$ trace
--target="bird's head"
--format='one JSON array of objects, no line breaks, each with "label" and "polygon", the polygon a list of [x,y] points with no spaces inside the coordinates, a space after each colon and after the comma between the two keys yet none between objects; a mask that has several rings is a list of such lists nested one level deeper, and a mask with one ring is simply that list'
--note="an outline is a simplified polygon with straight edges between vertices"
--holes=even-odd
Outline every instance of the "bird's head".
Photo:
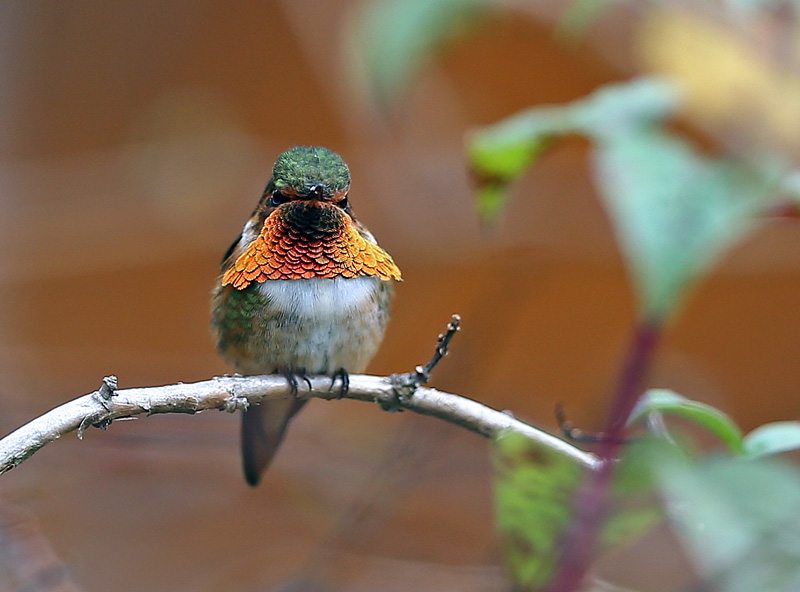
[{"label": "bird's head", "polygon": [[272,177],[264,196],[269,207],[277,207],[283,204],[295,201],[313,201],[329,203],[343,209],[347,207],[347,196],[350,185],[350,175],[348,167],[339,155],[323,147],[313,147],[299,146],[287,150],[279,156],[273,168]]},{"label": "bird's head", "polygon": [[325,148],[300,146],[287,150],[279,156],[273,168],[273,174],[255,212],[246,226],[241,238],[232,248],[223,264],[223,285],[230,284],[241,290],[253,282],[261,282],[270,279],[295,279],[376,276],[383,280],[400,279],[400,271],[386,252],[378,246],[371,234],[354,219],[348,200],[350,181],[349,169],[339,155]]}]

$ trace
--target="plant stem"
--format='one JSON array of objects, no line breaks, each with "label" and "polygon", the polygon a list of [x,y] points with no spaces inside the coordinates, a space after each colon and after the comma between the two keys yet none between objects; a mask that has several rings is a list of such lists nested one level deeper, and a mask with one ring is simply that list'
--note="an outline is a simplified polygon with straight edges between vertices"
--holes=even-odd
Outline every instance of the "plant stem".
[{"label": "plant stem", "polygon": [[576,493],[573,500],[573,518],[571,526],[565,533],[562,545],[562,553],[559,563],[559,568],[550,586],[551,592],[573,592],[578,591],[586,576],[598,533],[607,510],[609,492],[614,472],[617,452],[623,442],[626,422],[640,396],[643,380],[661,333],[661,323],[657,321],[644,321],[639,324],[635,330],[618,385],[607,424],[598,453],[600,464],[597,470],[589,472],[586,481]]}]

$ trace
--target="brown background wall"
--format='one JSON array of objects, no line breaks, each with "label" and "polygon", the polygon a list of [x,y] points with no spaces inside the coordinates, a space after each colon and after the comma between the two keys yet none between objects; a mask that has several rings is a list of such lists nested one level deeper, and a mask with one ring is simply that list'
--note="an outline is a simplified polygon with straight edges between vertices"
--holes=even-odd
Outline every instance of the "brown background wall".
[{"label": "brown background wall", "polygon": [[[216,354],[207,328],[208,298],[221,254],[239,230],[264,186],[276,154],[294,144],[323,144],[341,153],[352,167],[354,208],[405,272],[385,345],[371,367],[376,374],[405,371],[428,358],[436,336],[453,312],[462,313],[463,329],[433,383],[553,429],[553,404],[564,401],[572,419],[585,428],[599,428],[634,315],[633,300],[614,241],[587,172],[586,146],[576,140],[552,153],[520,183],[504,222],[497,229],[480,228],[474,215],[462,151],[463,132],[531,104],[571,100],[637,69],[618,59],[630,23],[606,21],[606,34],[573,48],[553,40],[550,21],[559,2],[541,8],[542,19],[501,18],[430,67],[391,120],[384,119],[352,91],[340,58],[349,1],[125,3],[8,0],[0,5],[0,384],[0,431],[5,433],[51,406],[97,388],[103,375],[116,373],[123,387],[198,380],[229,371]],[[261,489],[248,490],[239,474],[237,418],[222,413],[115,423],[108,432],[56,442],[1,480],[2,502],[28,512],[84,590],[257,590],[309,573],[351,589],[497,589],[487,442],[427,418],[386,414],[368,405],[345,402],[311,404],[295,423],[283,451]],[[800,229],[792,222],[776,222],[727,258],[697,289],[661,348],[649,382],[722,407],[747,429],[765,421],[798,417],[799,364]]]}]

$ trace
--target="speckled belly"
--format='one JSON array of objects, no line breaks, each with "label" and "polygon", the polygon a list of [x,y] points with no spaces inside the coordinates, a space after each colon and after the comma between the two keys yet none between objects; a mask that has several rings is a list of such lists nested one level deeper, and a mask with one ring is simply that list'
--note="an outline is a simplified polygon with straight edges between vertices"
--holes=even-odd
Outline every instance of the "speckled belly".
[{"label": "speckled belly", "polygon": [[226,286],[215,293],[212,323],[220,352],[238,371],[247,374],[282,372],[306,372],[310,374],[330,374],[342,368],[353,373],[363,372],[382,340],[388,318],[388,310],[392,292],[392,284],[375,277],[323,278],[288,280],[273,280],[252,284],[242,291]]}]

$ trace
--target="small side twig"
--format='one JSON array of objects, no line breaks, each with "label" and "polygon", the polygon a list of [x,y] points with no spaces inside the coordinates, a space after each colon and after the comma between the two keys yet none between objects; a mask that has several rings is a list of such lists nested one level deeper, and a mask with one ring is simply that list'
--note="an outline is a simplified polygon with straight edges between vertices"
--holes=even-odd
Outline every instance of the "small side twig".
[{"label": "small side twig", "polygon": [[453,314],[446,328],[446,332],[439,335],[436,348],[433,357],[424,367],[418,366],[414,369],[417,375],[419,387],[425,384],[430,380],[431,374],[433,370],[443,357],[449,353],[449,346],[451,341],[460,328],[461,317],[457,314]]},{"label": "small side twig", "polygon": [[114,374],[103,378],[102,383],[99,389],[90,395],[95,400],[99,402],[105,412],[102,417],[97,414],[87,415],[81,422],[77,430],[77,437],[82,440],[85,430],[90,426],[94,426],[106,430],[111,423],[111,419],[106,415],[112,410],[112,398],[116,393],[118,386],[118,379]]},{"label": "small side twig", "polygon": [[114,374],[103,378],[100,389],[96,393],[101,401],[110,401],[116,392],[118,387],[118,379]]},{"label": "small side twig", "polygon": [[384,410],[392,412],[401,411],[405,408],[408,400],[418,388],[428,383],[433,370],[443,357],[448,354],[450,343],[455,334],[459,331],[461,318],[459,314],[453,314],[444,334],[439,334],[433,358],[424,366],[417,366],[413,373],[395,374],[391,376],[391,383],[395,387],[396,399],[388,401],[378,401]]},{"label": "small side twig", "polygon": [[606,432],[588,432],[574,426],[573,422],[567,419],[563,402],[557,402],[555,410],[556,419],[561,432],[564,437],[576,443],[592,444],[611,443],[618,445],[629,443],[631,439],[625,438],[612,440]]}]

